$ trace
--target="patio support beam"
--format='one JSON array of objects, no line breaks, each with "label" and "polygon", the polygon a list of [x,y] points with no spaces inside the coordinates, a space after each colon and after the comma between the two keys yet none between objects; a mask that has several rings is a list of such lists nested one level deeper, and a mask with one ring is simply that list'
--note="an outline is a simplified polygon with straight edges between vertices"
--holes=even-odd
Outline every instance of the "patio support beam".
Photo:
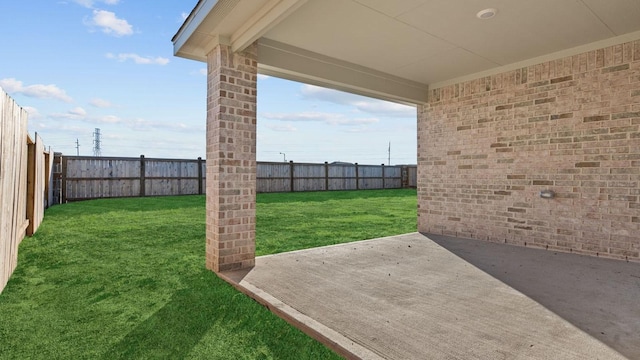
[{"label": "patio support beam", "polygon": [[240,52],[233,52],[229,44],[219,43],[207,56],[208,71],[207,94],[207,127],[206,238],[206,265],[208,269],[218,272],[252,267],[255,262],[255,210],[256,188],[256,120],[257,46],[253,43]]},{"label": "patio support beam", "polygon": [[258,42],[259,52],[259,69],[261,74],[270,75],[291,80],[335,89],[389,101],[393,101],[413,105],[426,103],[429,86],[424,84],[391,75],[358,65],[312,52],[265,38],[260,38]]}]

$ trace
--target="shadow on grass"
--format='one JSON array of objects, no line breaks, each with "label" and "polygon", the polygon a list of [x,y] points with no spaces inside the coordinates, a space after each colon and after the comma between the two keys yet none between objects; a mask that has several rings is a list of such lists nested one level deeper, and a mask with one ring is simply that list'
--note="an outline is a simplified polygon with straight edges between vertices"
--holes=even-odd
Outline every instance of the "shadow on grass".
[{"label": "shadow on grass", "polygon": [[159,358],[172,359],[185,358],[211,329],[215,325],[222,325],[230,329],[236,325],[229,316],[228,306],[233,306],[230,302],[235,302],[240,295],[229,288],[221,291],[220,287],[225,285],[212,273],[204,269],[185,281],[186,288],[176,291],[169,302],[163,307],[137,326],[108,351],[103,355],[103,359]]},{"label": "shadow on grass", "polygon": [[102,359],[267,359],[289,358],[304,359],[339,359],[337,355],[297,329],[292,327],[247,296],[241,293],[205,268],[183,281],[187,287],[176,291],[164,306],[134,328],[102,355]]},{"label": "shadow on grass", "polygon": [[287,358],[310,359],[339,359],[335,353],[305,335],[299,330],[288,325],[252,299],[241,293],[206,269],[202,269],[196,274],[184,281],[188,287],[176,291],[169,302],[159,310],[138,325],[102,355],[102,359],[182,359],[186,358],[201,359],[270,359]]}]

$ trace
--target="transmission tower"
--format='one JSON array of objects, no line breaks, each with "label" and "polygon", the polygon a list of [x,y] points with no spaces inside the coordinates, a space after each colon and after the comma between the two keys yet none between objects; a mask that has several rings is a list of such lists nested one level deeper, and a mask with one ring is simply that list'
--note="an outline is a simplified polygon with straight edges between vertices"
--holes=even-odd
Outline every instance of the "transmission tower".
[{"label": "transmission tower", "polygon": [[391,150],[391,142],[389,142],[388,153],[388,165],[390,166]]},{"label": "transmission tower", "polygon": [[101,135],[100,130],[99,128],[95,128],[94,134],[93,132],[94,138],[93,142],[94,144],[93,153],[95,157],[101,156],[101,141],[100,137]]}]

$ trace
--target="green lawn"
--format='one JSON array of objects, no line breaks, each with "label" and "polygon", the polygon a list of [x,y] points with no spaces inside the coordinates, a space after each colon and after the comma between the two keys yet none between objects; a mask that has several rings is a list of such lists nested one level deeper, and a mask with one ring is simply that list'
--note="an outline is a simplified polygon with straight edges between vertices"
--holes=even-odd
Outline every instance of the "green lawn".
[{"label": "green lawn", "polygon": [[380,191],[361,191],[259,194],[257,202],[257,218],[256,251],[257,255],[263,255],[308,248],[413,232],[417,230],[417,195],[415,190],[382,190]]},{"label": "green lawn", "polygon": [[[0,359],[112,359],[123,358],[202,359],[333,359],[339,357],[204,269],[205,224],[204,226],[204,196],[96,200],[56,206],[46,211],[44,222],[34,237],[25,239],[20,247],[18,268],[0,297]],[[416,190],[385,190],[379,191],[266,194],[258,194],[257,215],[257,254],[266,254],[415,231],[416,227]]]}]

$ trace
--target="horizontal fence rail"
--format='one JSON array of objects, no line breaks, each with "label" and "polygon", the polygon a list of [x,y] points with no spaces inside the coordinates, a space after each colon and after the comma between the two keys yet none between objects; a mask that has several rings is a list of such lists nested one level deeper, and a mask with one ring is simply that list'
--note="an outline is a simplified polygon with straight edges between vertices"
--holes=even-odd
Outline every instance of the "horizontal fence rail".
[{"label": "horizontal fence rail", "polygon": [[[206,187],[206,161],[202,159],[155,159],[142,156],[138,158],[66,156],[58,154],[55,160],[54,191],[53,197],[60,202],[105,198],[204,194]],[[397,165],[393,166],[348,164],[276,162],[257,162],[256,187],[258,193],[275,192],[294,192],[309,191],[385,189],[415,187],[416,165]]]}]

